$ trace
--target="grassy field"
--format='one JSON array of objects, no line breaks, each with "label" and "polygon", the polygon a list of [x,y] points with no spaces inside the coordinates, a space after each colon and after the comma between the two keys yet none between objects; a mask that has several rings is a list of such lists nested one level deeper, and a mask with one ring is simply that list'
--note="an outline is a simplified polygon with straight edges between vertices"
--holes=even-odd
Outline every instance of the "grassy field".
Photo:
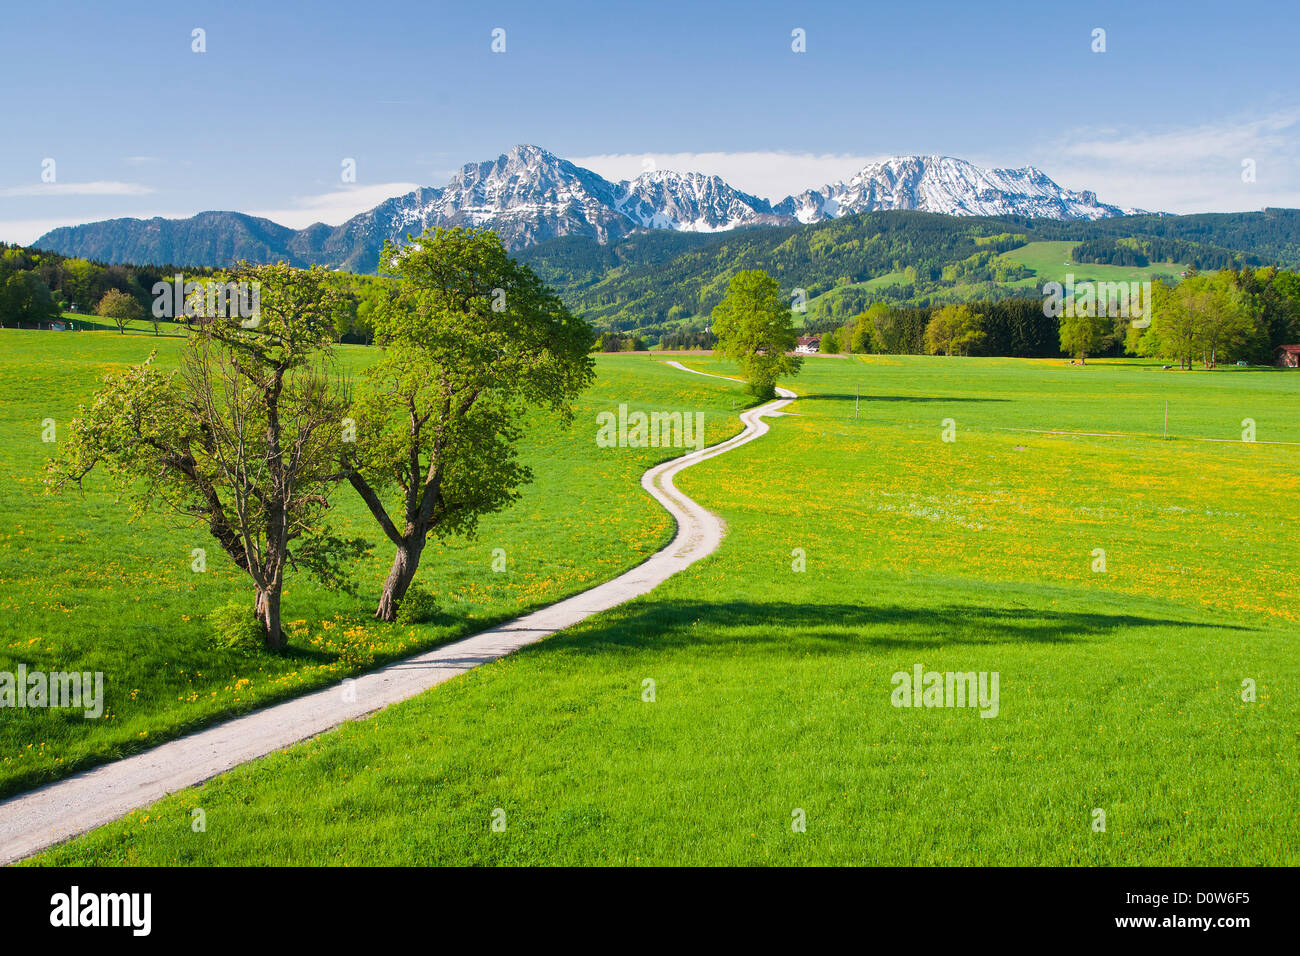
[{"label": "grassy field", "polygon": [[[678,486],[725,517],[729,532],[719,551],[640,599],[370,718],[258,761],[41,855],[37,863],[371,863],[1296,864],[1300,859],[1297,631],[1300,558],[1293,529],[1300,447],[1262,442],[1300,442],[1300,376],[1276,371],[1167,372],[1138,363],[875,357],[810,360],[793,386],[803,395],[761,440],[681,474]],[[924,670],[998,673],[998,716],[983,720],[976,709],[892,707],[893,674]],[[711,389],[710,408],[741,399],[740,385],[682,375],[677,387]],[[653,357],[629,357],[600,371],[663,383]],[[559,525],[547,530],[549,547],[575,553]],[[1241,443],[1241,419],[1255,419],[1260,443]],[[1052,435],[1045,430],[1124,433],[1123,437]],[[726,363],[696,358],[691,366],[731,373]],[[191,809],[205,810],[206,832],[191,830]],[[1244,680],[1255,681],[1256,698],[1243,701]],[[1166,400],[1171,439],[1161,439]]]},{"label": "grassy field", "polygon": [[128,321],[125,333],[119,331],[113,320],[91,314],[63,312],[61,318],[71,331],[106,331],[121,335],[126,334],[145,334],[162,338],[183,338],[187,332],[182,324],[169,321],[161,323],[156,331],[149,320]]},{"label": "grassy field", "polygon": [[[513,510],[484,520],[478,540],[430,544],[419,577],[439,594],[443,614],[430,624],[403,627],[375,622],[370,616],[393,553],[350,488],[335,494],[337,526],[378,544],[357,572],[359,596],[323,589],[304,576],[290,578],[283,609],[291,638],[286,656],[245,657],[211,648],[205,615],[230,599],[253,600],[249,583],[225,558],[204,528],[183,525],[162,512],[131,524],[127,506],[98,474],[86,480],[85,493],[43,494],[43,465],[56,446],[42,441],[45,419],[54,419],[57,439],[79,403],[87,401],[105,374],[143,359],[156,347],[162,364],[174,362],[182,340],[145,334],[28,332],[0,331],[0,550],[0,670],[103,671],[107,709],[102,719],[85,719],[80,711],[33,709],[0,710],[0,794],[11,793],[150,745],[224,717],[323,685],[363,669],[445,641],[604,581],[645,558],[671,537],[672,520],[639,489],[639,476],[648,465],[677,453],[662,449],[602,449],[594,446],[595,414],[627,402],[632,407],[702,410],[710,443],[740,430],[731,412],[732,400],[693,375],[619,358],[601,358],[599,383],[583,397],[567,432],[553,418],[539,417],[532,425],[522,454],[537,476]],[[355,371],[373,352],[344,346],[340,358]],[[192,571],[194,548],[206,550],[207,571]],[[506,551],[506,572],[491,571],[493,550]]]},{"label": "grassy field", "polygon": [[1026,266],[1035,272],[1035,277],[1004,283],[1009,287],[1037,289],[1046,281],[1064,282],[1067,274],[1073,274],[1076,282],[1089,281],[1153,281],[1160,279],[1170,282],[1178,281],[1180,274],[1188,268],[1186,264],[1166,263],[1151,263],[1145,267],[1134,267],[1072,262],[1071,253],[1076,241],[1035,241],[1002,254],[998,258]]},{"label": "grassy field", "polygon": [[[1081,264],[1071,262],[1071,253],[1077,241],[1035,241],[1002,254],[997,258],[1029,267],[1035,274],[1031,277],[999,283],[1006,288],[1019,290],[1024,294],[1038,293],[1046,281],[1064,282],[1067,274],[1073,274],[1076,283],[1087,281],[1151,281],[1162,279],[1168,282],[1177,282],[1186,265],[1173,263],[1152,263],[1145,267],[1124,267],[1105,264]],[[848,292],[878,291],[889,286],[907,284],[904,272],[895,271],[862,282],[839,285],[807,301],[812,314],[818,314],[834,299]],[[941,301],[974,301],[988,296],[984,283],[966,283],[944,289]],[[806,314],[795,313],[796,324],[804,325]]]}]

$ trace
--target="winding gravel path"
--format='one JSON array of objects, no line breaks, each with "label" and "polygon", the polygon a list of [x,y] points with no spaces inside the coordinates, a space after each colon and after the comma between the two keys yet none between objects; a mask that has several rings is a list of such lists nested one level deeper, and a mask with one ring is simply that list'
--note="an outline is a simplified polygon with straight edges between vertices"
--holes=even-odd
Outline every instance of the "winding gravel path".
[{"label": "winding gravel path", "polygon": [[[239,717],[126,758],[78,774],[0,803],[0,865],[8,864],[121,817],[183,788],[194,786],[235,767],[407,698],[648,592],[673,575],[716,550],[725,532],[721,520],[675,488],[672,478],[681,470],[750,442],[769,431],[763,416],[776,414],[796,396],[788,389],[778,389],[778,399],[740,414],[745,429],[727,441],[657,465],[644,474],[641,485],[673,515],[678,529],[673,541],[643,563],[603,584],[497,627],[417,655],[310,694]],[[665,364],[696,374],[707,375],[671,361]]]}]

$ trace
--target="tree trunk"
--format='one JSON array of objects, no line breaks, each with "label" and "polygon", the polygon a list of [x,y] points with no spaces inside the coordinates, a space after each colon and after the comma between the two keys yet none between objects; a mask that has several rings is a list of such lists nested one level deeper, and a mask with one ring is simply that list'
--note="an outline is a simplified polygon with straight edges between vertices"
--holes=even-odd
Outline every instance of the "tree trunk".
[{"label": "tree trunk", "polygon": [[281,627],[281,583],[278,581],[264,589],[258,589],[255,607],[255,612],[264,629],[267,646],[273,650],[282,650],[284,645],[283,634]]},{"label": "tree trunk", "polygon": [[416,534],[397,548],[392,568],[384,586],[380,601],[374,616],[378,619],[386,621],[395,621],[399,604],[405,596],[418,568],[424,544],[422,535]]}]

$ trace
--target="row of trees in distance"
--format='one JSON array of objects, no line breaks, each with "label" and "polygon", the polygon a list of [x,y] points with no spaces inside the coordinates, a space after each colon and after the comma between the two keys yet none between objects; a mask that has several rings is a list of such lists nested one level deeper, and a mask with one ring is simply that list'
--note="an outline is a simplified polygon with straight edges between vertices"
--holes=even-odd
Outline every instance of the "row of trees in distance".
[{"label": "row of trees in distance", "polygon": [[1031,357],[1071,356],[1082,361],[1091,356],[1128,354],[1159,358],[1188,367],[1196,360],[1208,366],[1228,361],[1270,362],[1277,346],[1300,342],[1300,273],[1268,267],[1201,274],[1194,272],[1178,283],[1152,282],[1149,325],[1101,310],[1079,310],[1057,317],[1045,314],[1043,297],[1027,297],[931,307],[898,307],[879,301],[843,324],[820,323],[808,329],[821,334],[821,351],[837,353],[944,354]]},{"label": "row of trees in distance", "polygon": [[[67,313],[99,316],[122,331],[142,323],[151,324],[154,332],[161,332],[172,320],[154,316],[154,287],[159,283],[170,283],[178,273],[186,281],[200,281],[214,277],[218,270],[194,267],[113,265],[7,244],[0,244],[0,327],[44,327]],[[336,341],[368,344],[375,339],[374,314],[390,291],[392,277],[323,272],[339,294],[332,327]]]}]

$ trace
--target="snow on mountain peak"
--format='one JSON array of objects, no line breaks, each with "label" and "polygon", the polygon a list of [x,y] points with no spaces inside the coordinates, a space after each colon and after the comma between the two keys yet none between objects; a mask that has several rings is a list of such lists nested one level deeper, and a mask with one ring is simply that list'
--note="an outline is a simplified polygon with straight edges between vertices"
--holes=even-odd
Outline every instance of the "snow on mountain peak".
[{"label": "snow on mountain peak", "polygon": [[442,190],[426,190],[396,199],[396,225],[403,229],[439,225],[491,226],[513,248],[561,235],[583,235],[607,243],[635,229],[671,229],[686,232],[720,232],[740,226],[817,222],[880,209],[914,209],[956,216],[1029,216],[1044,219],[1102,219],[1131,211],[1098,202],[1095,193],[1067,191],[1034,166],[1011,169],[986,169],[953,156],[896,156],[865,165],[846,180],[791,196],[776,204],[737,189],[713,174],[654,168],[617,184],[533,144],[518,144],[493,160],[465,165]]},{"label": "snow on mountain peak", "polygon": [[777,203],[740,191],[717,175],[656,169],[616,183],[533,144],[519,144],[492,160],[464,165],[442,188],[422,188],[388,200],[334,228],[320,226],[301,231],[299,252],[318,243],[329,258],[345,268],[369,268],[387,239],[400,243],[432,226],[492,228],[509,248],[517,249],[558,236],[583,236],[606,244],[641,228],[711,233],[749,226],[820,222],[856,213],[883,210],[916,210],[954,215],[1018,215],[1035,218],[1096,219],[1136,212],[1099,202],[1094,192],[1065,190],[1035,167],[986,169],[954,157],[934,155],[898,156],[865,165],[846,180],[798,193]]},{"label": "snow on mountain peak", "polygon": [[807,223],[854,213],[892,209],[907,209],[954,215],[1020,215],[1037,218],[1074,219],[1096,219],[1125,214],[1130,211],[1099,202],[1093,192],[1074,192],[1062,188],[1036,167],[986,169],[964,160],[947,156],[930,155],[926,156],[899,156],[868,164],[848,180],[806,191],[776,204],[775,211]]},{"label": "snow on mountain peak", "polygon": [[[558,235],[582,235],[607,243],[637,229],[715,232],[744,226],[818,222],[860,212],[901,209],[958,215],[1020,215],[1037,218],[1096,219],[1133,212],[1099,202],[1094,193],[1066,191],[1037,168],[987,169],[958,158],[938,155],[898,156],[868,164],[846,180],[802,192],[775,203],[737,189],[715,174],[654,169],[617,184],[535,145],[519,144],[493,160],[465,165],[442,189],[424,189],[395,199],[360,217],[394,238],[430,226],[466,225],[493,228],[514,249]],[[387,228],[379,221],[391,216]]]}]

